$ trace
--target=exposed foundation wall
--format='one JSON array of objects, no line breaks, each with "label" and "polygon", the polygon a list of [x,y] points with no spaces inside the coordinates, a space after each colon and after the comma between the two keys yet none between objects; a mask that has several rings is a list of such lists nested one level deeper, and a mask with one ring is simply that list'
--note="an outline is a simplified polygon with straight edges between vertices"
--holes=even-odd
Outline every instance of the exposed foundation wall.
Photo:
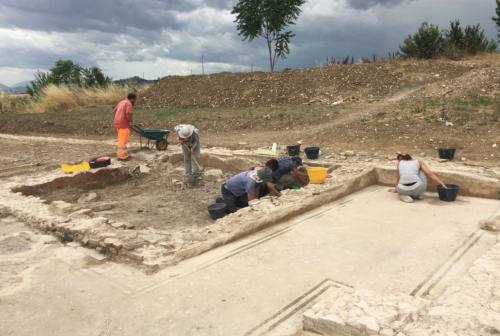
[{"label": "exposed foundation wall", "polygon": [[[463,173],[457,173],[450,171],[442,171],[436,170],[435,173],[446,183],[460,185],[460,195],[483,198],[494,199],[500,199],[500,182],[496,179]],[[397,172],[395,168],[383,167],[377,167],[375,171],[378,184],[389,186],[395,186],[397,178]],[[436,192],[436,183],[429,179],[428,182],[428,191],[432,192]]]},{"label": "exposed foundation wall", "polygon": [[[106,169],[93,173],[84,173],[69,177],[60,177],[50,180],[31,181],[25,186],[5,186],[4,190],[0,189],[0,198],[5,197],[12,206],[12,212],[25,219],[30,225],[46,231],[51,231],[64,240],[74,240],[92,248],[97,248],[104,253],[119,260],[131,260],[154,271],[202,253],[273,225],[280,223],[337,200],[375,184],[394,186],[397,171],[388,167],[372,167],[351,178],[340,177],[323,185],[315,185],[296,191],[285,192],[281,198],[263,199],[252,205],[196,231],[188,233],[166,233],[162,231],[138,230],[127,230],[127,223],[115,222],[103,217],[96,217],[91,214],[71,212],[71,205],[64,202],[53,202],[51,210],[38,196],[49,188],[63,188],[69,184],[81,188],[98,186],[111,178],[117,182],[127,178],[129,173],[124,169]],[[461,195],[496,199],[500,190],[498,180],[479,176],[443,171],[437,171],[446,182],[459,184],[462,188]],[[204,158],[204,166],[239,170],[252,166],[253,161],[236,157],[223,158],[212,156]],[[182,163],[182,155],[173,155],[168,158],[169,163]],[[428,190],[435,192],[435,185],[431,183]],[[21,194],[12,194],[11,187],[15,191]]]},{"label": "exposed foundation wall", "polygon": [[12,189],[13,192],[20,192],[26,196],[39,196],[51,190],[67,188],[68,187],[73,187],[88,190],[100,188],[122,182],[126,180],[131,176],[129,170],[122,168],[115,168],[111,169],[104,169],[95,171],[83,172],[75,175],[60,177],[48,182],[30,186],[30,185],[18,187]]},{"label": "exposed foundation wall", "polygon": [[[228,234],[223,234],[211,240],[203,242],[196,246],[178,252],[175,257],[175,262],[198,255],[216,247],[229,243],[245,236],[276,224],[290,219],[354,193],[372,185],[377,183],[375,170],[371,168],[366,170],[358,176],[344,182],[343,184],[334,186],[312,197],[302,199],[301,202],[295,202],[289,205],[282,205],[278,210],[260,214],[258,212],[253,216],[248,216],[238,217],[240,214],[234,214],[226,217],[222,220],[218,221],[214,226],[231,226],[239,228],[231,231],[230,229]],[[242,212],[249,209],[243,209]]]}]

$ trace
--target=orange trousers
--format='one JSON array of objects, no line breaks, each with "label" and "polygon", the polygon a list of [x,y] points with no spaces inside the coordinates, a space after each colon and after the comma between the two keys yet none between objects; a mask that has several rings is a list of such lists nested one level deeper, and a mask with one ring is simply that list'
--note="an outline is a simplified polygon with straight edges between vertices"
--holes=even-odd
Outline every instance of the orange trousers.
[{"label": "orange trousers", "polygon": [[130,133],[130,129],[128,128],[119,128],[121,129],[117,129],[118,137],[118,142],[116,152],[118,160],[124,160],[128,159],[127,145],[129,140]]}]

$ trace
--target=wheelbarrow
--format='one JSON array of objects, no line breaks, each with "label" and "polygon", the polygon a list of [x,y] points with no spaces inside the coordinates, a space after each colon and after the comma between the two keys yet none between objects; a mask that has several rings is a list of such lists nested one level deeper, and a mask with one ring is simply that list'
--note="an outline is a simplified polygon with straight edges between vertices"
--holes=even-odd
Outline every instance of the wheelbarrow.
[{"label": "wheelbarrow", "polygon": [[144,129],[136,125],[132,125],[132,130],[137,133],[140,137],[140,145],[143,149],[142,139],[143,137],[147,139],[147,148],[151,148],[151,141],[155,142],[156,150],[163,151],[167,150],[169,143],[167,139],[170,133],[170,130],[160,129]]}]

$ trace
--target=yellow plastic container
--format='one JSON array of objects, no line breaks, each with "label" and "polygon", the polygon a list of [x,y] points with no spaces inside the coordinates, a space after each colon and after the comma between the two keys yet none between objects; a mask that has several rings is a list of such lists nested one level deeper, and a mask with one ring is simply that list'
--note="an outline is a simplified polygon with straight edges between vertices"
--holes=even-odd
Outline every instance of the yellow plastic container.
[{"label": "yellow plastic container", "polygon": [[328,173],[328,169],[323,167],[310,167],[306,169],[309,177],[310,183],[315,184],[321,184],[325,182]]},{"label": "yellow plastic container", "polygon": [[77,172],[90,170],[90,166],[89,162],[84,161],[79,164],[72,165],[66,164],[61,164],[61,168],[62,172],[67,173],[72,173]]}]

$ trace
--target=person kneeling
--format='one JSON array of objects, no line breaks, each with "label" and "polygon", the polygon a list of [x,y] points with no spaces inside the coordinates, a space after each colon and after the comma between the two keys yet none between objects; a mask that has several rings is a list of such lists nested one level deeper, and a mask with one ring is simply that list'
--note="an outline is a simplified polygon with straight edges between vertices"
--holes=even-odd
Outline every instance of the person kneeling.
[{"label": "person kneeling", "polygon": [[269,187],[275,189],[271,182],[272,182],[272,170],[267,167],[259,169],[256,169],[240,173],[227,180],[221,187],[221,191],[224,202],[226,205],[226,213],[233,213],[244,207],[248,207],[250,201],[259,198],[261,189],[266,185]]},{"label": "person kneeling", "polygon": [[299,187],[304,187],[309,184],[309,179],[306,171],[302,164],[302,159],[299,157],[282,157],[277,160],[278,165],[278,169],[273,172],[273,182],[278,185],[279,190],[289,189],[296,185]]},{"label": "person kneeling", "polygon": [[413,159],[409,154],[398,154],[397,158],[398,162],[397,171],[397,184],[395,188],[388,189],[389,191],[400,194],[399,195],[400,200],[407,203],[411,203],[416,199],[421,199],[427,190],[427,177],[429,177],[444,188],[447,188],[444,182],[433,172],[425,162]]}]

